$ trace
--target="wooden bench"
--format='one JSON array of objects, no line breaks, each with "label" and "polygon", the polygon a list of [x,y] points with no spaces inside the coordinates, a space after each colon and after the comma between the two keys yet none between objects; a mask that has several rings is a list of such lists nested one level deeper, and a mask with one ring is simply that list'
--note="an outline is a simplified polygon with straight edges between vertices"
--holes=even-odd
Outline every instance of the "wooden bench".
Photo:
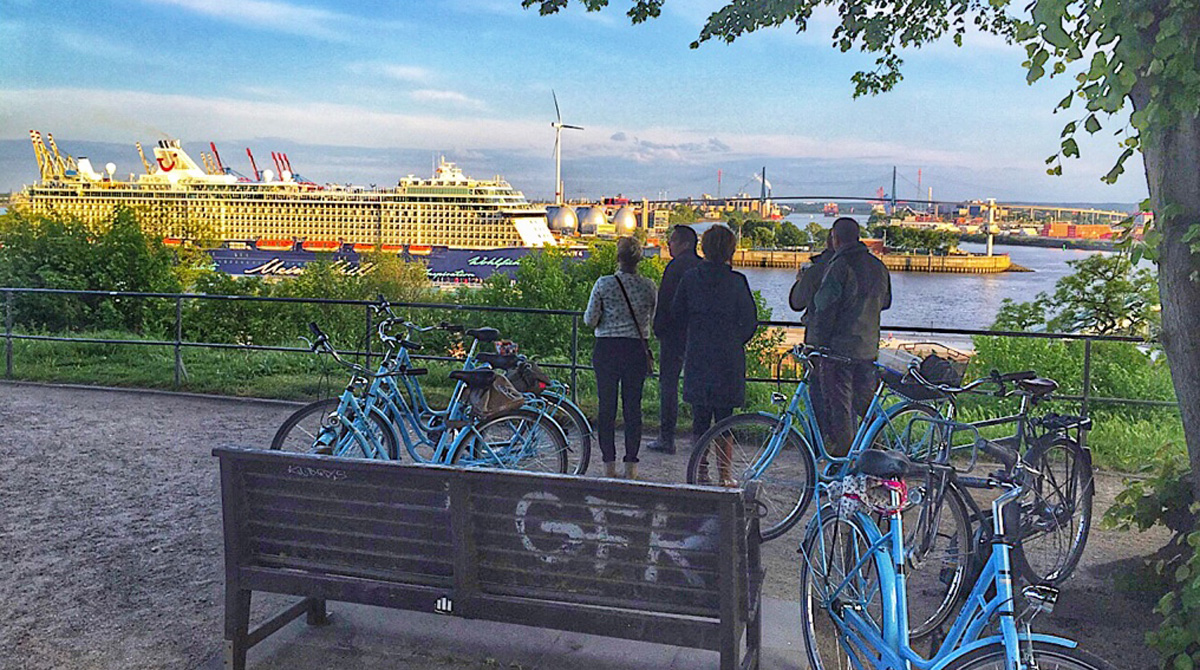
[{"label": "wooden bench", "polygon": [[[218,448],[212,453],[220,458],[226,566],[225,666],[232,670],[245,668],[247,650],[303,613],[311,625],[326,622],[325,600],[333,600],[719,651],[721,670],[752,669],[758,666],[761,632],[759,533],[754,492],[499,471],[349,460],[271,451]],[[254,591],[296,595],[304,598],[252,631],[248,628],[251,595]]]}]

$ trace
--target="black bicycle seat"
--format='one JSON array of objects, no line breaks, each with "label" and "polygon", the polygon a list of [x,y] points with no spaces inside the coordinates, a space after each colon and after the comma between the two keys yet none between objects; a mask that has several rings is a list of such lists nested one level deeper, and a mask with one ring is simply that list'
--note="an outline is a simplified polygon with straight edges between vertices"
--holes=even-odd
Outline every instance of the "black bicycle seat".
[{"label": "black bicycle seat", "polygon": [[852,474],[863,474],[886,479],[893,479],[902,477],[910,472],[912,468],[912,463],[904,453],[896,450],[889,450],[867,449],[860,454],[852,469]]},{"label": "black bicycle seat", "polygon": [[1038,397],[1049,395],[1058,389],[1058,383],[1052,379],[1042,378],[1033,378],[1017,381],[1018,386],[1025,392]]},{"label": "black bicycle seat", "polygon": [[487,387],[491,385],[496,374],[493,370],[487,369],[479,370],[459,370],[451,371],[449,375],[451,379],[463,381],[468,387],[475,388]]},{"label": "black bicycle seat", "polygon": [[497,329],[489,327],[466,330],[466,334],[482,342],[491,343],[499,340],[501,336]]},{"label": "black bicycle seat", "polygon": [[517,355],[509,354],[502,354],[491,352],[483,352],[476,355],[477,359],[481,362],[489,365],[496,369],[509,370],[514,369],[517,365],[519,360]]}]

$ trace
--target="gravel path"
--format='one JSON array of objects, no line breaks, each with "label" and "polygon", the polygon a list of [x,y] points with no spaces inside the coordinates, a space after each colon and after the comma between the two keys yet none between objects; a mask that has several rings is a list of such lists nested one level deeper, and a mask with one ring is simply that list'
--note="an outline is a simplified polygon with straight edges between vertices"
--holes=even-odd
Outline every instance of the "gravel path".
[{"label": "gravel path", "polygon": [[[194,668],[209,662],[221,649],[223,600],[222,550],[218,472],[210,450],[216,445],[265,446],[294,404],[95,389],[0,383],[0,668]],[[1110,577],[1164,544],[1164,535],[1094,531],[1080,568],[1065,590],[1055,615],[1039,620],[1040,629],[1066,631],[1087,649],[1126,670],[1155,668],[1154,656],[1143,644],[1144,632],[1157,625],[1149,600],[1115,592]],[[768,596],[796,599],[798,531],[764,546]],[[686,454],[670,457],[646,453],[642,470],[649,479],[682,482]],[[1097,516],[1106,508],[1122,484],[1116,475],[1098,477]],[[452,667],[494,668],[494,662],[461,660]],[[262,597],[256,618],[274,609],[278,603]]]}]

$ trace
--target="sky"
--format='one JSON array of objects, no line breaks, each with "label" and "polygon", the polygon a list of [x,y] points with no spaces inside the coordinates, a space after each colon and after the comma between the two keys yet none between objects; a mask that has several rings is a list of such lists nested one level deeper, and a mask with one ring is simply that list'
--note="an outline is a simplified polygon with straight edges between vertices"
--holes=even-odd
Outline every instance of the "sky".
[{"label": "sky", "polygon": [[1022,49],[987,35],[969,34],[962,49],[947,42],[905,53],[904,79],[892,93],[854,100],[851,76],[874,61],[869,54],[841,53],[830,45],[835,16],[821,9],[803,35],[786,25],[725,43],[688,47],[720,0],[667,0],[661,17],[634,27],[625,15],[629,1],[616,0],[603,12],[587,13],[575,2],[558,15],[543,17],[514,0],[63,0],[0,0],[0,192],[37,180],[28,130],[52,133],[62,150],[101,165],[116,162],[118,175],[142,170],[133,145],[177,137],[194,156],[214,141],[225,163],[248,174],[247,146],[263,166],[272,151],[286,151],[296,172],[313,181],[387,185],[408,174],[427,176],[441,154],[478,179],[501,175],[532,199],[549,200],[554,194],[555,95],[564,121],[584,129],[562,131],[562,168],[567,198],[615,196],[659,199],[760,192],[754,177],[765,167],[773,196],[873,196],[880,187],[889,192],[895,166],[898,197],[956,200],[994,197],[1003,202],[1139,202],[1147,193],[1139,160],[1114,187],[1099,181],[1120,151],[1110,130],[1081,140],[1082,159],[1065,161],[1063,177],[1046,176],[1044,160],[1056,150],[1066,117],[1051,112],[1068,89],[1066,78],[1025,84]]}]

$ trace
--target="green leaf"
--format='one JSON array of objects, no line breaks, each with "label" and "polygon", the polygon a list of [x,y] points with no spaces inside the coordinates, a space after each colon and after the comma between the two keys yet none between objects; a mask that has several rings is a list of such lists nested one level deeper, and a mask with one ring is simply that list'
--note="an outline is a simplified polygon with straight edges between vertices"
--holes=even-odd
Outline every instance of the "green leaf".
[{"label": "green leaf", "polygon": [[1080,155],[1077,142],[1072,138],[1067,138],[1062,143],[1062,152],[1064,156],[1078,158]]},{"label": "green leaf", "polygon": [[1101,129],[1101,125],[1094,114],[1088,116],[1085,122],[1085,128],[1089,134],[1094,134]]},{"label": "green leaf", "polygon": [[1077,122],[1073,121],[1066,124],[1065,125],[1060,137],[1066,137],[1075,133],[1077,126]]}]

